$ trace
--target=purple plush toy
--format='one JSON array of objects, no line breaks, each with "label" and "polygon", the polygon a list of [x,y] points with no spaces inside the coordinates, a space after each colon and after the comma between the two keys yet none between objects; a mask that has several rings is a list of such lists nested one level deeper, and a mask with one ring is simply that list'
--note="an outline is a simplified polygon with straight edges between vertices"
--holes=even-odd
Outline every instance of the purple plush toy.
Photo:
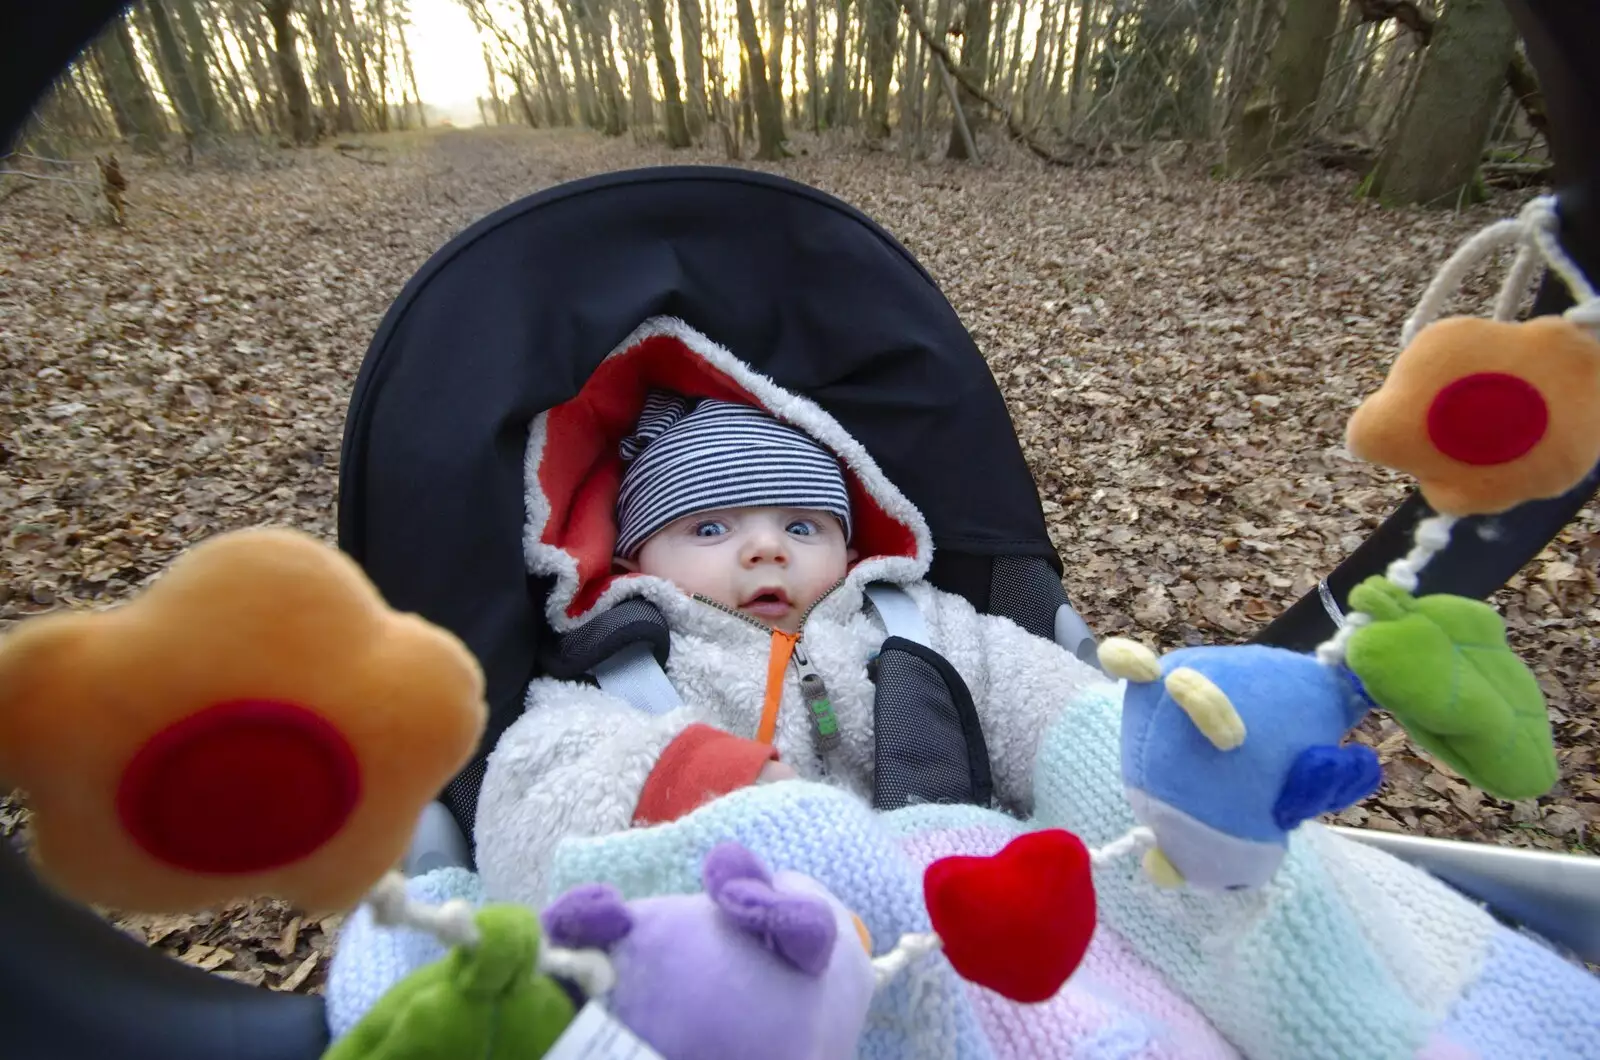
[{"label": "purple plush toy", "polygon": [[846,1060],[854,1055],[877,982],[866,937],[854,915],[810,878],[791,872],[770,873],[752,853],[736,843],[716,847],[704,861],[702,894],[653,897],[625,903],[615,888],[600,884],[577,887],[557,898],[542,914],[545,931],[555,946],[605,950],[612,963],[617,983],[605,1000],[609,1012],[668,1060]]}]

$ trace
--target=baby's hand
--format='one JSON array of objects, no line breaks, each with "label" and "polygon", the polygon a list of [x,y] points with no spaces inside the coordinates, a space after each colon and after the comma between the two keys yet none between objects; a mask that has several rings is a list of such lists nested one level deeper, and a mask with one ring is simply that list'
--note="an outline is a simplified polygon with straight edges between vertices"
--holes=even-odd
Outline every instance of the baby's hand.
[{"label": "baby's hand", "polygon": [[766,763],[759,772],[756,780],[757,784],[771,783],[783,780],[798,778],[798,773],[790,766],[785,763],[773,760]]}]

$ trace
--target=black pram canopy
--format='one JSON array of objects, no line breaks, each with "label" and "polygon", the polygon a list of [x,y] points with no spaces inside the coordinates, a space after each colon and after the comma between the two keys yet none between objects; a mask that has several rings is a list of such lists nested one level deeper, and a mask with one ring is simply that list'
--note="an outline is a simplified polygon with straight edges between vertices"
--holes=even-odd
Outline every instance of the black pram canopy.
[{"label": "black pram canopy", "polygon": [[397,608],[417,611],[460,635],[485,666],[491,707],[502,726],[514,716],[543,637],[542,586],[529,586],[523,552],[525,447],[532,417],[575,396],[598,363],[640,323],[656,315],[681,318],[784,387],[814,399],[866,447],[933,526],[937,559],[933,579],[959,592],[966,572],[1000,555],[1035,555],[1059,569],[1036,492],[998,388],[964,327],[933,281],[904,248],[858,210],[783,177],[721,167],[669,167],[604,175],[560,186],[513,204],[468,229],[430,259],[396,300],[373,342],[351,398],[341,465],[339,539]]}]

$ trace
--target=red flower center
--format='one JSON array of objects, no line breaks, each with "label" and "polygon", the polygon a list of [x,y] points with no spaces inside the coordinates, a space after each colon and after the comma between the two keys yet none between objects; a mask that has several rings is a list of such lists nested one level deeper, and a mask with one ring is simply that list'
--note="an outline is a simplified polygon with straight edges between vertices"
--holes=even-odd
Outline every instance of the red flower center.
[{"label": "red flower center", "polygon": [[1430,440],[1440,452],[1467,465],[1484,466],[1501,464],[1520,458],[1536,446],[1545,435],[1549,418],[1547,404],[1537,388],[1519,376],[1492,372],[1467,375],[1440,388],[1427,411],[1427,429]]},{"label": "red flower center", "polygon": [[213,705],[162,730],[141,747],[124,771],[117,794],[117,809],[124,828],[148,854],[177,868],[200,873],[247,874],[284,866],[312,853],[338,832],[355,808],[360,792],[360,769],[355,755],[344,735],[322,717],[302,707],[279,701],[241,700]]}]

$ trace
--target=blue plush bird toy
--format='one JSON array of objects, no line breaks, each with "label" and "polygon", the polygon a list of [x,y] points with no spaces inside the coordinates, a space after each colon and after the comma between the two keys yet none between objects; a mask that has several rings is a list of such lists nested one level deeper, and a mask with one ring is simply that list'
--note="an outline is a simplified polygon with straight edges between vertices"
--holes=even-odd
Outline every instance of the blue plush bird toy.
[{"label": "blue plush bird toy", "polygon": [[1122,779],[1136,818],[1153,832],[1157,845],[1145,854],[1144,867],[1154,881],[1168,885],[1188,884],[1206,890],[1241,890],[1266,885],[1286,855],[1288,833],[1307,819],[1349,806],[1373,792],[1382,778],[1377,754],[1363,745],[1341,743],[1370,705],[1348,673],[1286,649],[1254,645],[1179,649],[1160,657],[1136,642],[1112,637],[1098,651],[1105,672],[1126,679],[1121,728]]}]

